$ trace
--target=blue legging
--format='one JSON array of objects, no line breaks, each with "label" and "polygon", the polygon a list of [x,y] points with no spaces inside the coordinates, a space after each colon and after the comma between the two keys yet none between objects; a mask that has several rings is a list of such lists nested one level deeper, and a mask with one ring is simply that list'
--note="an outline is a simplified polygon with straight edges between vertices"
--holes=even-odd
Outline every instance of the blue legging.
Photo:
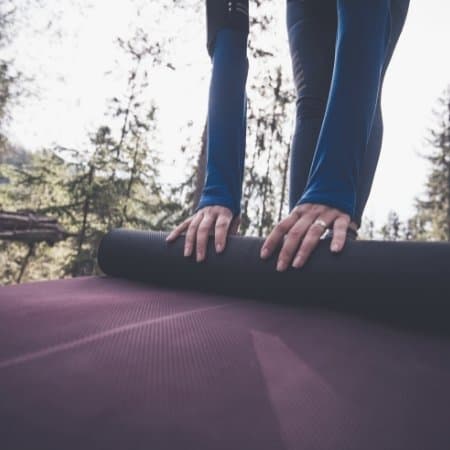
[{"label": "blue legging", "polygon": [[294,80],[297,94],[295,130],[291,144],[289,210],[304,202],[322,203],[337,207],[349,213],[353,221],[359,226],[370,192],[381,149],[383,126],[380,98],[384,76],[405,21],[410,0],[323,0],[319,1],[301,0],[288,0],[286,17]]}]

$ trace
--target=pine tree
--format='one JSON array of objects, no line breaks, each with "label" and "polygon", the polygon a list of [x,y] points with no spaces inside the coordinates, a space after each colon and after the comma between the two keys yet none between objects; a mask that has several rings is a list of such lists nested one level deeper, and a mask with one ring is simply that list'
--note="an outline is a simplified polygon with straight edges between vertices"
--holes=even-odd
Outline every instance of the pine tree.
[{"label": "pine tree", "polygon": [[450,84],[438,100],[439,108],[433,112],[439,121],[435,129],[430,130],[430,135],[426,140],[432,149],[431,153],[422,155],[425,159],[429,161],[431,167],[426,183],[425,198],[416,198],[415,204],[416,212],[415,216],[411,219],[412,231],[415,234],[416,238],[434,240],[450,241]]},{"label": "pine tree", "polygon": [[395,241],[399,240],[403,238],[403,230],[402,223],[397,212],[391,210],[388,214],[388,219],[386,224],[381,228],[380,233],[383,240]]},{"label": "pine tree", "polygon": [[[61,218],[66,214],[70,214],[76,205],[69,204],[69,197],[63,186],[65,180],[70,177],[70,173],[63,159],[47,148],[29,155],[28,160],[20,164],[0,164],[0,172],[8,179],[8,183],[0,184],[0,208],[9,211],[32,211],[38,214]],[[46,242],[35,243],[1,241],[0,246],[0,251],[3,260],[0,266],[0,278],[3,283],[21,282],[30,279],[39,279],[46,278],[45,274],[53,278],[63,274],[57,269],[65,258],[64,251],[60,251],[68,244],[63,242],[56,245],[55,260],[50,262],[46,265],[41,261],[37,266],[33,266],[40,253],[49,251],[49,246]]]},{"label": "pine tree", "polygon": [[139,27],[130,40],[118,40],[121,47],[129,57],[130,65],[125,92],[112,98],[107,117],[108,124],[99,125],[94,132],[89,134],[89,144],[81,148],[69,148],[58,145],[34,154],[31,163],[15,167],[9,164],[2,164],[2,175],[12,182],[0,186],[0,205],[6,209],[11,207],[31,209],[37,213],[51,213],[74,237],[56,245],[51,249],[41,244],[30,249],[25,249],[16,243],[0,243],[8,256],[9,266],[3,268],[2,282],[13,282],[50,277],[57,278],[68,276],[89,275],[99,272],[96,266],[96,252],[101,237],[110,229],[116,227],[163,229],[170,218],[175,205],[169,201],[159,182],[159,155],[154,145],[157,126],[157,108],[153,102],[144,99],[150,78],[149,69],[162,64],[162,42],[150,43],[147,33]]}]

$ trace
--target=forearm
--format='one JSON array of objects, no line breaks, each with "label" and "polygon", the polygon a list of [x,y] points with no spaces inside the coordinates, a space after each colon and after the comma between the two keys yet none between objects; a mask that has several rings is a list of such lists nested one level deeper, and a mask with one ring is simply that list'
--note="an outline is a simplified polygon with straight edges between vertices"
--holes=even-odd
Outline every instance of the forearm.
[{"label": "forearm", "polygon": [[338,208],[353,217],[355,207],[358,176],[369,137],[381,82],[381,72],[384,61],[386,48],[389,37],[390,15],[388,0],[378,0],[374,2],[364,2],[360,0],[338,0],[338,29],[335,62],[326,110],[306,188],[297,204],[308,203],[319,203]]},{"label": "forearm", "polygon": [[209,93],[207,127],[207,162],[205,182],[200,200],[196,210],[209,205],[222,205],[230,208],[235,216],[240,213],[240,206],[244,168],[246,136],[246,83],[248,71],[247,46],[247,32],[228,28],[220,29],[215,37],[212,61],[213,66]]}]

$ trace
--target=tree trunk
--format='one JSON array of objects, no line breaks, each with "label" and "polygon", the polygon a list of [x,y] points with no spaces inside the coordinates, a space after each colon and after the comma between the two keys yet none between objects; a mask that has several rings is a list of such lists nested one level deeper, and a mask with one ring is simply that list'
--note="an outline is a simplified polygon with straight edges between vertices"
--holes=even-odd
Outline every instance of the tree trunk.
[{"label": "tree trunk", "polygon": [[20,272],[16,281],[19,285],[21,282],[21,280],[27,266],[30,258],[34,252],[35,244],[33,243],[28,245],[28,251],[22,263],[21,267]]},{"label": "tree trunk", "polygon": [[195,186],[193,197],[193,201],[192,212],[193,212],[199,203],[203,188],[205,180],[206,171],[207,155],[207,121],[206,119],[202,135],[200,152],[198,160],[197,171]]}]

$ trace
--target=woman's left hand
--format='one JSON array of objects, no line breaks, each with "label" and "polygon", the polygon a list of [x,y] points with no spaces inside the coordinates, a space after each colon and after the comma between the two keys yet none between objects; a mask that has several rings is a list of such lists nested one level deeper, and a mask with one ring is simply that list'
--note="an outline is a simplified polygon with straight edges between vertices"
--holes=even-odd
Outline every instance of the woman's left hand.
[{"label": "woman's left hand", "polygon": [[[286,218],[279,222],[266,239],[262,247],[260,256],[265,259],[270,256],[279,243],[284,239],[283,245],[278,257],[277,267],[277,271],[283,271],[294,261],[292,266],[296,268],[303,266],[318,243],[326,228],[333,227],[333,238],[331,244],[331,251],[336,252],[341,251],[345,243],[347,230],[351,220],[350,216],[335,208],[320,204],[305,203],[295,207]],[[317,220],[323,221],[326,225],[325,227],[319,223],[313,223]]]}]

